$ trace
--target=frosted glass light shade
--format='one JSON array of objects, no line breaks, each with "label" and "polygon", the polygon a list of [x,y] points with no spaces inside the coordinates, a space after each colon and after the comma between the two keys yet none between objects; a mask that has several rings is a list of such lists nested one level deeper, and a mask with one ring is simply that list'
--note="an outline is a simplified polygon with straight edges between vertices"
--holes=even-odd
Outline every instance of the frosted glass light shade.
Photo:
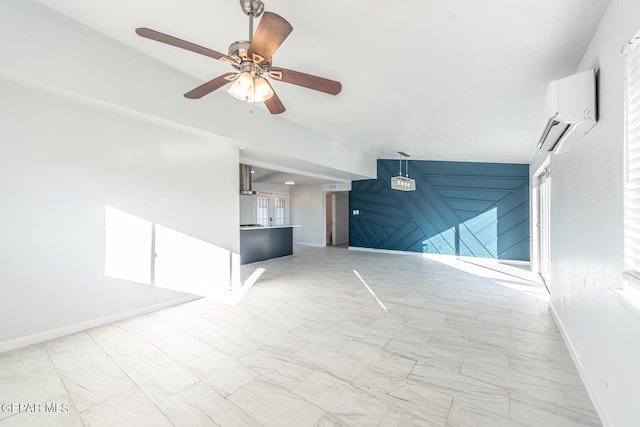
[{"label": "frosted glass light shade", "polygon": [[275,94],[269,84],[264,78],[255,76],[248,72],[242,72],[238,78],[233,83],[227,92],[238,100],[249,102],[263,102],[271,98]]},{"label": "frosted glass light shade", "polygon": [[267,81],[263,77],[258,77],[254,83],[254,102],[263,102],[271,98],[274,93],[271,87]]},{"label": "frosted glass light shade", "polygon": [[253,98],[254,86],[254,79],[251,73],[245,71],[241,73],[237,79],[233,83],[229,89],[228,93],[237,99],[243,101],[249,101],[249,98]]},{"label": "frosted glass light shade", "polygon": [[391,177],[391,185],[392,189],[404,191],[412,191],[416,189],[415,180],[407,177],[401,176]]}]

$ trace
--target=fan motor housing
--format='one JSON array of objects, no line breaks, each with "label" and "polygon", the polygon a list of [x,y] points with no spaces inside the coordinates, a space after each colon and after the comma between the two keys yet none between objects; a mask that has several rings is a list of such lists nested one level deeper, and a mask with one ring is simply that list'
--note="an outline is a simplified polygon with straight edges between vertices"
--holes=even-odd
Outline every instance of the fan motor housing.
[{"label": "fan motor housing", "polygon": [[245,40],[240,40],[242,41],[237,41],[231,44],[228,49],[228,55],[237,59],[241,61],[248,59],[248,53],[250,42]]},{"label": "fan motor housing", "polygon": [[246,15],[252,15],[257,18],[257,17],[261,16],[264,10],[264,3],[260,0],[240,0],[240,4],[243,11]]}]

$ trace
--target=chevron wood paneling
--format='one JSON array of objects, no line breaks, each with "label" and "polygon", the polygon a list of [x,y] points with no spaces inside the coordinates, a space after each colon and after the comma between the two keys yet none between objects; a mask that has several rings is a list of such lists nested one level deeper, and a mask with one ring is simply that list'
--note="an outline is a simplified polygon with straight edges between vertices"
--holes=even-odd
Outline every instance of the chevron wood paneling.
[{"label": "chevron wood paneling", "polygon": [[[390,179],[398,173],[398,160],[378,160],[378,178],[371,180],[353,181],[350,196],[350,246],[405,251],[529,261],[529,249],[530,233],[529,220],[529,166],[525,164],[476,163],[467,162],[409,161],[409,175],[416,180],[417,191],[406,192],[390,189]],[[359,215],[353,215],[353,210],[359,210]]]}]

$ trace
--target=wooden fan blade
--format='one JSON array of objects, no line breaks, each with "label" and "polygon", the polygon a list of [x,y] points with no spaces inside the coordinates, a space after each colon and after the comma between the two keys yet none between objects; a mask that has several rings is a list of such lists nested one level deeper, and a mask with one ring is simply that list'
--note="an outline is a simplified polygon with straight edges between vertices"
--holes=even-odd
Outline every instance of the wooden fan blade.
[{"label": "wooden fan blade", "polygon": [[337,95],[341,92],[342,86],[340,82],[300,72],[277,67],[272,67],[269,71],[269,76],[277,80],[304,87],[322,92],[333,95]]},{"label": "wooden fan blade", "polygon": [[239,63],[233,58],[208,48],[203,47],[198,45],[148,28],[137,28],[136,32],[139,36],[184,49],[233,64]]},{"label": "wooden fan blade", "polygon": [[[273,114],[280,114],[287,110],[286,109],[277,95],[272,86],[271,88],[273,91],[273,96],[264,102],[269,111]],[[270,86],[271,86],[269,82],[267,82]]]},{"label": "wooden fan blade", "polygon": [[235,76],[237,73],[230,72],[222,75],[214,79],[209,81],[185,94],[183,95],[187,98],[192,99],[199,99],[206,95],[223,86],[231,82],[231,77]]},{"label": "wooden fan blade", "polygon": [[294,28],[283,18],[273,13],[268,12],[264,12],[248,50],[248,57],[258,63],[262,64],[268,62],[278,48]]}]

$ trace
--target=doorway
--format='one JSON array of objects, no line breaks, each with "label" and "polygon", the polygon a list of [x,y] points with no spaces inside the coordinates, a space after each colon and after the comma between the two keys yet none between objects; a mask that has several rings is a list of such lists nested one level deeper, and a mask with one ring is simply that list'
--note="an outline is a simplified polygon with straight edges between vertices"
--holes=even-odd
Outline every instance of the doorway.
[{"label": "doorway", "polygon": [[537,249],[535,252],[535,256],[538,274],[548,291],[550,291],[550,213],[551,215],[550,203],[551,199],[550,194],[550,171],[548,165],[536,176],[535,197],[536,206],[534,210],[536,217],[536,235]]},{"label": "doorway", "polygon": [[327,193],[325,197],[326,197],[326,204],[325,202],[326,210],[325,221],[326,225],[325,229],[326,235],[326,245],[330,246],[334,244],[334,238],[335,234],[334,225],[335,225],[334,220],[335,211],[334,213],[335,205],[335,194],[331,193]]},{"label": "doorway", "polygon": [[325,232],[326,238],[325,242],[326,246],[348,245],[348,224],[349,218],[348,211],[349,207],[348,192],[346,191],[325,193]]}]

